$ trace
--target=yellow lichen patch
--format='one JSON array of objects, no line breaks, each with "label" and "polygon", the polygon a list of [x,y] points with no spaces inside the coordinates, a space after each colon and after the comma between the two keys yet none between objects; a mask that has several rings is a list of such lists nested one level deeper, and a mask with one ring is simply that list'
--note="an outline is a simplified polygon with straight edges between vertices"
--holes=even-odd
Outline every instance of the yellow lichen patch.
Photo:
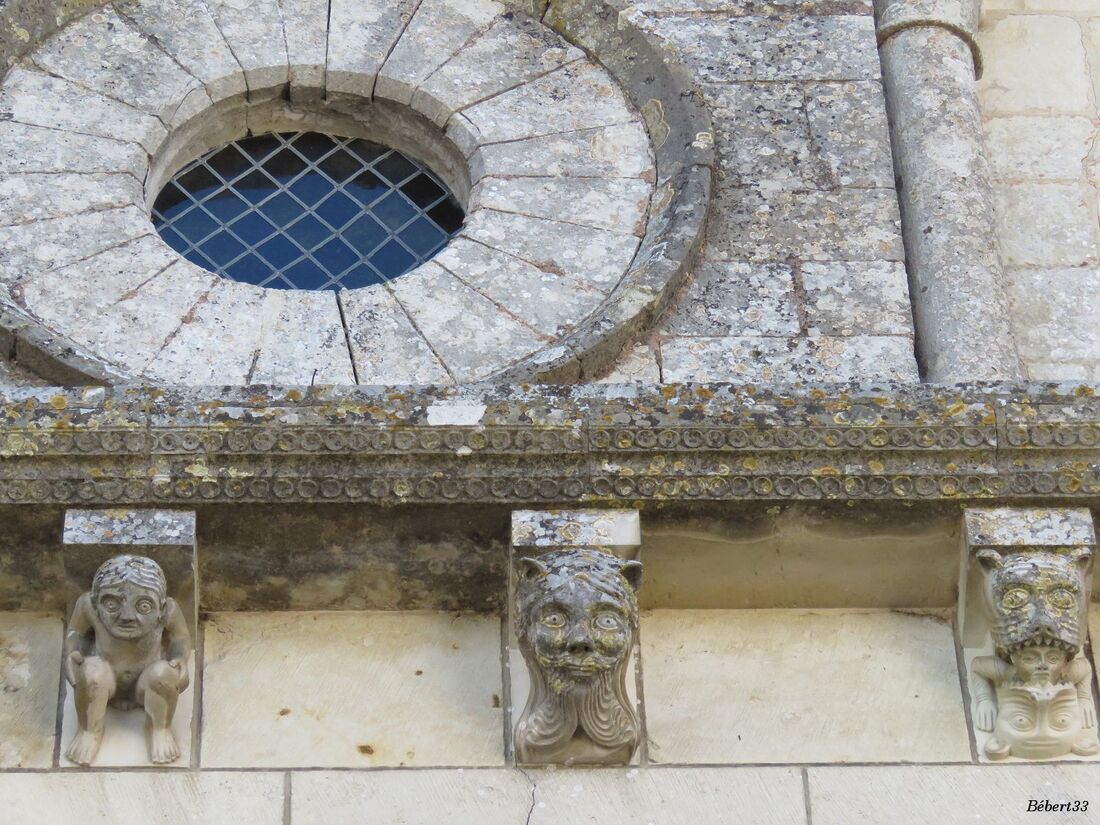
[{"label": "yellow lichen patch", "polygon": [[291,401],[299,401],[304,397],[301,391],[296,389],[292,389],[287,392],[287,399]]},{"label": "yellow lichen patch", "polygon": [[868,467],[872,472],[882,474],[885,470],[885,465],[881,461],[875,460],[870,460],[868,463]]},{"label": "yellow lichen patch", "polygon": [[842,474],[839,469],[831,466],[824,466],[824,467],[813,468],[812,474],[816,476],[838,476]]},{"label": "yellow lichen patch", "polygon": [[748,457],[742,460],[742,465],[745,469],[750,470],[754,470],[758,468],[758,463],[756,459],[752,457]]},{"label": "yellow lichen patch", "polygon": [[64,410],[67,406],[67,400],[64,396],[56,395],[50,398],[50,405],[56,410]]},{"label": "yellow lichen patch", "polygon": [[1095,390],[1093,387],[1086,385],[1080,385],[1074,390],[1074,395],[1078,397],[1092,397],[1096,395]]}]

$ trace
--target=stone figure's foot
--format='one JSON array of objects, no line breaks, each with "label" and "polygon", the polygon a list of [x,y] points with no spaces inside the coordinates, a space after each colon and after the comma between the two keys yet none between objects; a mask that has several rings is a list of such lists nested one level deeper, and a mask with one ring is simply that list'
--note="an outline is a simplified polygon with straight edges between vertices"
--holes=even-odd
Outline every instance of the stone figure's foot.
[{"label": "stone figure's foot", "polygon": [[84,766],[90,766],[98,753],[103,732],[96,732],[80,730],[66,751],[66,757],[74,763]]},{"label": "stone figure's foot", "polygon": [[150,752],[151,761],[155,764],[164,764],[173,762],[179,758],[181,752],[171,731],[165,728],[158,729],[154,728],[151,735]]},{"label": "stone figure's foot", "polygon": [[1075,755],[1082,756],[1092,756],[1100,752],[1100,744],[1095,737],[1084,737],[1073,744],[1072,751]]},{"label": "stone figure's foot", "polygon": [[984,748],[986,755],[992,760],[1002,760],[1007,758],[1010,754],[1010,746],[1002,743],[995,737],[990,737],[987,741]]}]

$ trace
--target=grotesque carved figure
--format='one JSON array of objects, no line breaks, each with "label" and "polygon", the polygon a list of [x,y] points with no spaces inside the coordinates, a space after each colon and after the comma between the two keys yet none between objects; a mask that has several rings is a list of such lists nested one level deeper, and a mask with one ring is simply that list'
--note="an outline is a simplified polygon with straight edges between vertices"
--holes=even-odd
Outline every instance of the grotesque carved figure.
[{"label": "grotesque carved figure", "polygon": [[142,706],[151,725],[150,760],[158,764],[175,761],[181,753],[169,728],[179,695],[189,685],[188,662],[192,645],[185,617],[174,600],[168,597],[165,575],[157,563],[146,557],[123,555],[108,560],[95,573],[91,591],[83,594],[75,605],[66,636],[64,662],[66,679],[73,688],[79,729],[66,754],[76,764],[90,765],[96,757],[102,737],[107,704],[122,710]]},{"label": "grotesque carved figure", "polygon": [[629,762],[639,740],[639,724],[626,692],[626,665],[635,640],[638,621],[636,590],[640,580],[641,563],[622,560],[595,549],[568,549],[518,559],[517,626],[519,644],[530,671],[531,692],[515,734],[517,760],[522,764],[623,764]]},{"label": "grotesque carved figure", "polygon": [[1010,755],[1030,759],[1054,758],[1071,753],[1084,756],[1100,753],[1091,688],[1091,668],[1086,659],[1077,657],[1082,645],[1088,597],[1087,578],[1093,554],[1080,547],[1064,553],[1042,551],[1004,556],[990,548],[976,553],[984,573],[983,592],[996,654],[974,659],[975,727],[993,733],[984,747],[990,759],[1003,759]]}]

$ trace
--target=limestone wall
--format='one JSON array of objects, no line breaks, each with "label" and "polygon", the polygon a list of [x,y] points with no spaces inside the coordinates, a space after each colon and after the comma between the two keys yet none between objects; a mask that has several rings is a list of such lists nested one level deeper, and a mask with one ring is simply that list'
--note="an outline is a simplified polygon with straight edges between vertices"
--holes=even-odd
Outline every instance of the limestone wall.
[{"label": "limestone wall", "polygon": [[985,0],[979,38],[987,65],[979,87],[995,187],[1000,237],[1015,336],[1030,379],[1096,380],[1100,375],[1100,230],[1097,218],[1097,186],[1100,181],[1100,120],[1100,4],[1093,0]]}]

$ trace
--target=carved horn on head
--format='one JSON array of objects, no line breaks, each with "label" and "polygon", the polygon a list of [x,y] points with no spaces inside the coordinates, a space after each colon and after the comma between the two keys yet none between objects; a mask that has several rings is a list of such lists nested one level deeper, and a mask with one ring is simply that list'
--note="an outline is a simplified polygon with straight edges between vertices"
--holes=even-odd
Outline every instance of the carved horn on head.
[{"label": "carved horn on head", "polygon": [[549,570],[546,564],[536,558],[527,556],[523,556],[516,559],[516,564],[517,572],[520,578],[526,580],[534,577],[548,574]]},{"label": "carved horn on head", "polygon": [[623,563],[620,572],[636,593],[641,584],[643,564],[639,561],[631,560]]},{"label": "carved horn on head", "polygon": [[1000,552],[994,549],[988,548],[978,550],[975,554],[975,558],[981,566],[986,572],[990,572],[1003,566],[1004,560]]}]

